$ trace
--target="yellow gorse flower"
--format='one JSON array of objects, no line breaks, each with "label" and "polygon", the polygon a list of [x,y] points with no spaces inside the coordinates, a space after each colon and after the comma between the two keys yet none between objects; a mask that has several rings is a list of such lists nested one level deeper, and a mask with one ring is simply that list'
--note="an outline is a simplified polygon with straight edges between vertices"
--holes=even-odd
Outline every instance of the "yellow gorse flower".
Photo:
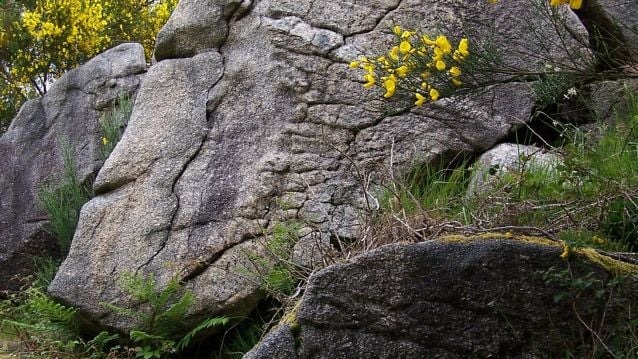
[{"label": "yellow gorse flower", "polygon": [[409,41],[402,41],[399,47],[399,49],[402,54],[405,54],[409,53],[412,48],[412,47]]},{"label": "yellow gorse flower", "polygon": [[383,97],[387,99],[393,97],[397,93],[413,96],[415,106],[421,106],[428,101],[436,101],[442,97],[453,92],[455,88],[462,86],[462,62],[470,55],[468,38],[461,38],[455,48],[446,35],[439,35],[433,38],[427,35],[404,29],[397,25],[391,28],[396,40],[395,44],[384,55],[368,58],[363,56],[358,60],[350,62],[349,68],[365,70],[363,87],[367,89],[379,86],[384,90]]},{"label": "yellow gorse flower", "polygon": [[393,96],[395,92],[396,88],[396,78],[393,74],[391,76],[384,79],[383,85],[386,89],[386,93],[383,95],[385,98],[389,98]]}]

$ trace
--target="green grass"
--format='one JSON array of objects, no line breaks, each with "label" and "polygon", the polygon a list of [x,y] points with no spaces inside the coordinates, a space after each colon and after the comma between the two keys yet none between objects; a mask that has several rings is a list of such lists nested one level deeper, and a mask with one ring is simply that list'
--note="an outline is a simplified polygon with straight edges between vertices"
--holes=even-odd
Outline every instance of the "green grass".
[{"label": "green grass", "polygon": [[537,162],[523,154],[519,155],[518,168],[508,171],[490,169],[482,171],[489,186],[477,193],[468,193],[467,189],[470,182],[470,166],[465,162],[454,168],[425,165],[417,167],[389,185],[380,198],[383,213],[406,216],[425,211],[439,223],[446,222],[481,230],[505,226],[534,227],[570,242],[591,246],[593,236],[601,239],[609,250],[638,250],[638,100],[635,94],[627,93],[629,112],[610,124],[599,123],[594,132],[586,132],[573,126],[563,126],[561,132],[563,162]]},{"label": "green grass", "polygon": [[439,217],[447,217],[460,212],[465,202],[463,196],[469,180],[469,172],[466,161],[458,167],[454,168],[438,167],[427,164],[418,167],[401,177],[401,179],[391,184],[380,196],[381,207],[390,211],[402,210],[408,215],[421,211],[426,210]]},{"label": "green grass", "polygon": [[100,122],[100,130],[101,136],[100,140],[99,155],[102,160],[106,160],[114,148],[121,138],[124,127],[128,124],[132,111],[133,103],[131,98],[123,92],[118,95],[118,99],[111,109],[110,112],[103,116]]}]

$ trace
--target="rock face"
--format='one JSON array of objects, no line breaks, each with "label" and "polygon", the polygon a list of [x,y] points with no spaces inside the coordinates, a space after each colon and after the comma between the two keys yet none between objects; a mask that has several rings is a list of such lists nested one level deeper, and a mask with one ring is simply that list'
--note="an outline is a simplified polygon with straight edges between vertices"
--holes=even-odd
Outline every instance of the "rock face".
[{"label": "rock face", "polygon": [[[480,31],[508,39],[500,44],[506,63],[539,69],[546,65],[525,29],[528,19],[539,18],[531,7],[510,0],[493,6],[484,1],[435,2],[386,0],[346,3],[325,0],[305,1],[274,0],[254,2],[184,0],[159,37],[155,58],[164,59],[152,67],[144,81],[127,131],[96,180],[97,197],[84,207],[69,256],[49,288],[52,293],[103,324],[126,331],[134,324],[107,311],[99,302],[128,303],[116,283],[118,277],[127,272],[154,273],[161,284],[177,275],[197,297],[191,316],[202,317],[224,313],[245,314],[259,297],[259,279],[246,274],[255,265],[248,260],[276,222],[295,220],[305,223],[304,233],[314,233],[320,238],[356,239],[360,229],[359,214],[368,209],[376,190],[392,170],[408,168],[412,161],[486,150],[529,119],[534,102],[527,83],[501,83],[480,94],[451,98],[413,110],[394,110],[361,86],[361,74],[348,69],[348,63],[360,55],[384,51],[393,38],[387,29],[395,22],[414,29],[425,24],[445,23],[452,28],[481,23]],[[575,41],[567,43],[576,51],[586,51]],[[565,57],[552,48],[553,59]],[[583,28],[575,27],[573,32],[583,34]]]},{"label": "rock face", "polygon": [[101,164],[98,154],[99,135],[99,119],[117,96],[119,91],[130,93],[136,90],[146,66],[142,47],[138,44],[124,44],[103,53],[77,69],[70,72],[55,82],[45,96],[25,103],[7,131],[0,139],[0,162],[2,166],[0,173],[0,291],[19,289],[21,282],[13,280],[32,273],[34,256],[59,255],[56,242],[46,231],[47,217],[37,206],[37,192],[42,185],[56,182],[63,171],[62,147],[64,142],[69,148],[77,164],[79,180],[84,182],[95,175]]},{"label": "rock face", "polygon": [[[474,357],[539,358],[559,356],[584,343],[579,335],[590,336],[576,317],[571,301],[555,302],[554,295],[568,291],[569,276],[562,281],[548,282],[543,275],[553,266],[556,273],[569,267],[561,257],[561,246],[541,245],[522,242],[485,239],[464,243],[431,242],[390,245],[356,258],[349,263],[331,266],[312,275],[293,324],[280,326],[246,357],[251,358],[441,358]],[[614,320],[628,316],[626,305],[638,296],[638,277],[634,276],[627,279],[608,304],[606,318],[615,318],[604,324],[613,329]],[[592,308],[598,308],[594,293],[584,291],[574,307],[586,323],[599,323],[600,316],[591,313]],[[592,280],[607,281],[608,273],[579,259],[570,261],[571,274],[576,278],[589,275]]]}]

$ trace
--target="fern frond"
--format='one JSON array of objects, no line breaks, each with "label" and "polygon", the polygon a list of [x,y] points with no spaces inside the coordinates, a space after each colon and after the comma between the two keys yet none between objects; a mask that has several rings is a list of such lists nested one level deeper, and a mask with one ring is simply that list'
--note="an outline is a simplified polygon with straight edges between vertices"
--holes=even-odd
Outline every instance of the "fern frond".
[{"label": "fern frond", "polygon": [[213,317],[205,320],[200,323],[192,330],[188,333],[178,342],[176,347],[178,351],[182,351],[184,349],[189,345],[191,341],[197,334],[206,329],[216,326],[223,326],[227,324],[230,320],[230,318],[225,316],[220,317]]},{"label": "fern frond", "polygon": [[134,342],[146,342],[154,340],[162,340],[166,339],[163,336],[159,335],[155,335],[149,334],[143,331],[137,330],[133,330],[128,334],[130,335],[130,339]]},{"label": "fern frond", "polygon": [[162,320],[166,319],[167,321],[177,322],[182,320],[186,314],[191,305],[194,300],[194,296],[191,290],[186,290],[185,292],[179,300],[168,308],[162,315]]}]

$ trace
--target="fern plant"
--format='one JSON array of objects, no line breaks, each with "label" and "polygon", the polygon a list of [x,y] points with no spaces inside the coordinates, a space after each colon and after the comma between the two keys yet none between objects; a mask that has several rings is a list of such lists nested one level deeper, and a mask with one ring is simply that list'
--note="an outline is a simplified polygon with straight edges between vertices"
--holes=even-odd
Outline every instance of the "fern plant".
[{"label": "fern plant", "polygon": [[118,314],[134,319],[139,322],[139,327],[129,333],[130,340],[137,345],[135,349],[135,357],[147,359],[169,357],[187,348],[195,337],[206,329],[227,324],[231,319],[227,317],[215,317],[204,320],[183,336],[179,335],[184,332],[186,315],[194,299],[192,291],[184,289],[176,277],[170,280],[164,288],[160,290],[153,275],[143,276],[125,272],[120,279],[121,288],[142,305],[143,310],[136,310],[108,303],[101,304]]},{"label": "fern plant", "polygon": [[26,346],[38,348],[37,352],[62,351],[71,350],[77,343],[77,330],[75,318],[78,309],[65,306],[53,300],[47,295],[42,287],[32,286],[22,293],[16,294],[11,299],[18,304],[2,308],[2,332],[17,339]]}]

